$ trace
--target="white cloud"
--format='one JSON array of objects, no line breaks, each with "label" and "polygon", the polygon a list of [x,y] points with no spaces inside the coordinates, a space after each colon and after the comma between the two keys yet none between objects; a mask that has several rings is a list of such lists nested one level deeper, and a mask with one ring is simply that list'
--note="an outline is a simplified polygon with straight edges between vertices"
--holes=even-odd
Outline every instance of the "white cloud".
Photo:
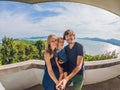
[{"label": "white cloud", "polygon": [[1,33],[0,38],[4,36],[4,35],[12,37],[26,37],[38,35],[44,35],[48,33],[45,31],[43,33],[42,28],[43,27],[40,27],[39,23],[37,24],[35,24],[31,22],[28,22],[30,21],[26,19],[28,18],[27,14],[23,13],[21,14],[17,14],[17,13],[13,15],[10,14],[13,12],[4,12],[0,13],[0,31]]},{"label": "white cloud", "polygon": [[59,13],[63,12],[65,10],[63,8],[57,7],[51,7],[53,8],[46,7],[42,7],[41,4],[38,4],[34,5],[34,10],[41,12],[46,11],[54,12]]},{"label": "white cloud", "polygon": [[[119,39],[120,37],[119,33],[118,32],[120,29],[120,17],[117,16],[107,11],[101,10],[103,9],[98,9],[95,7],[88,6],[81,4],[83,5],[76,3],[64,3],[60,2],[62,3],[56,3],[54,4],[59,4],[61,7],[44,8],[42,7],[38,3],[37,5],[33,5],[34,10],[41,12],[44,11],[56,12],[59,13],[58,15],[50,17],[51,16],[46,17],[42,20],[41,20],[36,23],[30,22],[29,18],[29,13],[17,13],[11,14],[14,13],[10,11],[4,12],[0,12],[0,38],[4,36],[4,35],[8,36],[17,37],[24,37],[46,35],[53,33],[55,33],[58,35],[62,35],[65,30],[69,28],[71,28],[74,30],[78,37],[91,37],[110,38],[115,38]],[[118,22],[112,24],[108,24],[113,22],[117,20]],[[62,6],[64,8],[61,8]]]},{"label": "white cloud", "polygon": [[[72,3],[60,3],[61,5],[62,6],[66,8],[67,9],[60,14],[60,15],[52,17],[48,17],[39,23],[44,27],[46,27],[47,30],[51,29],[55,29],[63,31],[67,29],[68,28],[73,28],[77,34],[77,36],[84,37],[88,36],[89,37],[94,37],[111,38],[120,38],[120,37],[111,34],[116,34],[116,30],[117,30],[120,28],[120,24],[116,24],[110,25],[105,26],[105,24],[112,22],[114,22],[114,21],[119,19],[120,17],[117,16],[107,11],[101,10],[103,9],[98,9],[95,7],[88,6]],[[108,33],[110,33],[111,31],[112,33],[108,35]],[[120,23],[120,19],[119,22],[117,23]],[[48,27],[45,26],[47,25]],[[50,27],[52,28],[49,28]]]}]

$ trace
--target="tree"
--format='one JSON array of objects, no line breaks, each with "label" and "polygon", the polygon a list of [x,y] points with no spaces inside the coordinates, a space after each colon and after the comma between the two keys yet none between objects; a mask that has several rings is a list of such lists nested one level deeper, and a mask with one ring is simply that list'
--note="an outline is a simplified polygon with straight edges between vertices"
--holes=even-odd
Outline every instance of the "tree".
[{"label": "tree", "polygon": [[15,42],[15,47],[17,50],[17,60],[13,61],[15,62],[19,62],[24,61],[26,60],[25,49],[25,45],[26,47],[25,43],[21,42]]},{"label": "tree", "polygon": [[8,38],[5,36],[2,40],[2,46],[1,50],[2,54],[1,57],[2,55],[1,59],[2,59],[1,63],[4,65],[5,64],[9,64],[13,62],[16,58],[16,50],[14,46],[14,42],[13,38]]},{"label": "tree", "polygon": [[0,65],[2,65],[2,56],[1,47],[0,50]]},{"label": "tree", "polygon": [[25,48],[25,52],[27,59],[38,59],[39,57],[39,52],[37,48],[35,46],[31,45],[27,45]]},{"label": "tree", "polygon": [[25,61],[31,59],[35,59],[39,58],[38,50],[34,45],[25,43],[26,42],[18,41],[17,41],[15,46],[17,49],[17,56],[19,61]]},{"label": "tree", "polygon": [[2,45],[0,49],[0,63],[2,63],[2,65],[7,64],[18,62],[24,61],[32,59],[38,59],[43,57],[43,51],[45,47],[45,42],[43,41],[38,41],[36,42],[36,46],[30,43],[32,42],[28,41],[30,42],[26,41],[20,41],[22,40],[17,41],[12,38],[4,37],[2,40]]},{"label": "tree", "polygon": [[39,51],[40,60],[41,59],[43,59],[43,53],[45,49],[45,41],[41,40],[37,41],[36,41],[35,45]]}]

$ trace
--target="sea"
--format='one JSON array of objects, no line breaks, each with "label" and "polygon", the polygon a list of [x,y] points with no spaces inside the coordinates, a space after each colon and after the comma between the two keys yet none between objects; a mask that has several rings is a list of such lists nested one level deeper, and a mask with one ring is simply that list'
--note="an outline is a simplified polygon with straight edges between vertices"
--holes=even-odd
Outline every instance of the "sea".
[{"label": "sea", "polygon": [[109,43],[98,41],[88,40],[80,39],[76,39],[76,41],[82,44],[84,48],[86,54],[93,55],[98,55],[108,53],[115,51],[117,55],[117,52],[119,55],[120,50],[120,46],[114,45],[113,45]]},{"label": "sea", "polygon": [[[114,45],[113,45],[109,43],[98,41],[89,40],[83,39],[78,38],[77,40],[76,38],[76,41],[83,45],[85,53],[91,55],[97,55],[104,54],[109,52],[109,53],[114,51],[119,54],[120,52],[120,46]],[[42,40],[46,40],[46,38],[40,38],[38,39],[24,39],[27,40],[32,40],[36,41],[42,39]],[[66,41],[65,44],[66,45],[67,45]]]}]

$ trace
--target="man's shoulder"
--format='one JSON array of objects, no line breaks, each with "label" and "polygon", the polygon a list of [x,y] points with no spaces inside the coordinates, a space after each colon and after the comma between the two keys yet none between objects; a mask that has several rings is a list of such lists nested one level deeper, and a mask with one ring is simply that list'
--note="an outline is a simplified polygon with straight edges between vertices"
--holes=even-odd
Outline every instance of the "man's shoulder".
[{"label": "man's shoulder", "polygon": [[77,42],[76,43],[75,45],[78,47],[84,48],[83,47],[83,45],[81,43]]},{"label": "man's shoulder", "polygon": [[70,46],[68,45],[67,45],[63,48],[66,49]]}]

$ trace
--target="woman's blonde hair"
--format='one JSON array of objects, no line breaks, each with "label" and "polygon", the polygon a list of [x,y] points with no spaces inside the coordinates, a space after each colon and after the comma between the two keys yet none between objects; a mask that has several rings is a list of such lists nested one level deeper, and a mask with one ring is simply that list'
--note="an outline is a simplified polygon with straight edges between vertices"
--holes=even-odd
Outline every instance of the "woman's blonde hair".
[{"label": "woman's blonde hair", "polygon": [[54,36],[56,35],[52,34],[48,36],[46,44],[46,52],[50,53],[50,55],[54,53],[54,50],[53,52],[50,45],[50,41],[53,36]]}]

